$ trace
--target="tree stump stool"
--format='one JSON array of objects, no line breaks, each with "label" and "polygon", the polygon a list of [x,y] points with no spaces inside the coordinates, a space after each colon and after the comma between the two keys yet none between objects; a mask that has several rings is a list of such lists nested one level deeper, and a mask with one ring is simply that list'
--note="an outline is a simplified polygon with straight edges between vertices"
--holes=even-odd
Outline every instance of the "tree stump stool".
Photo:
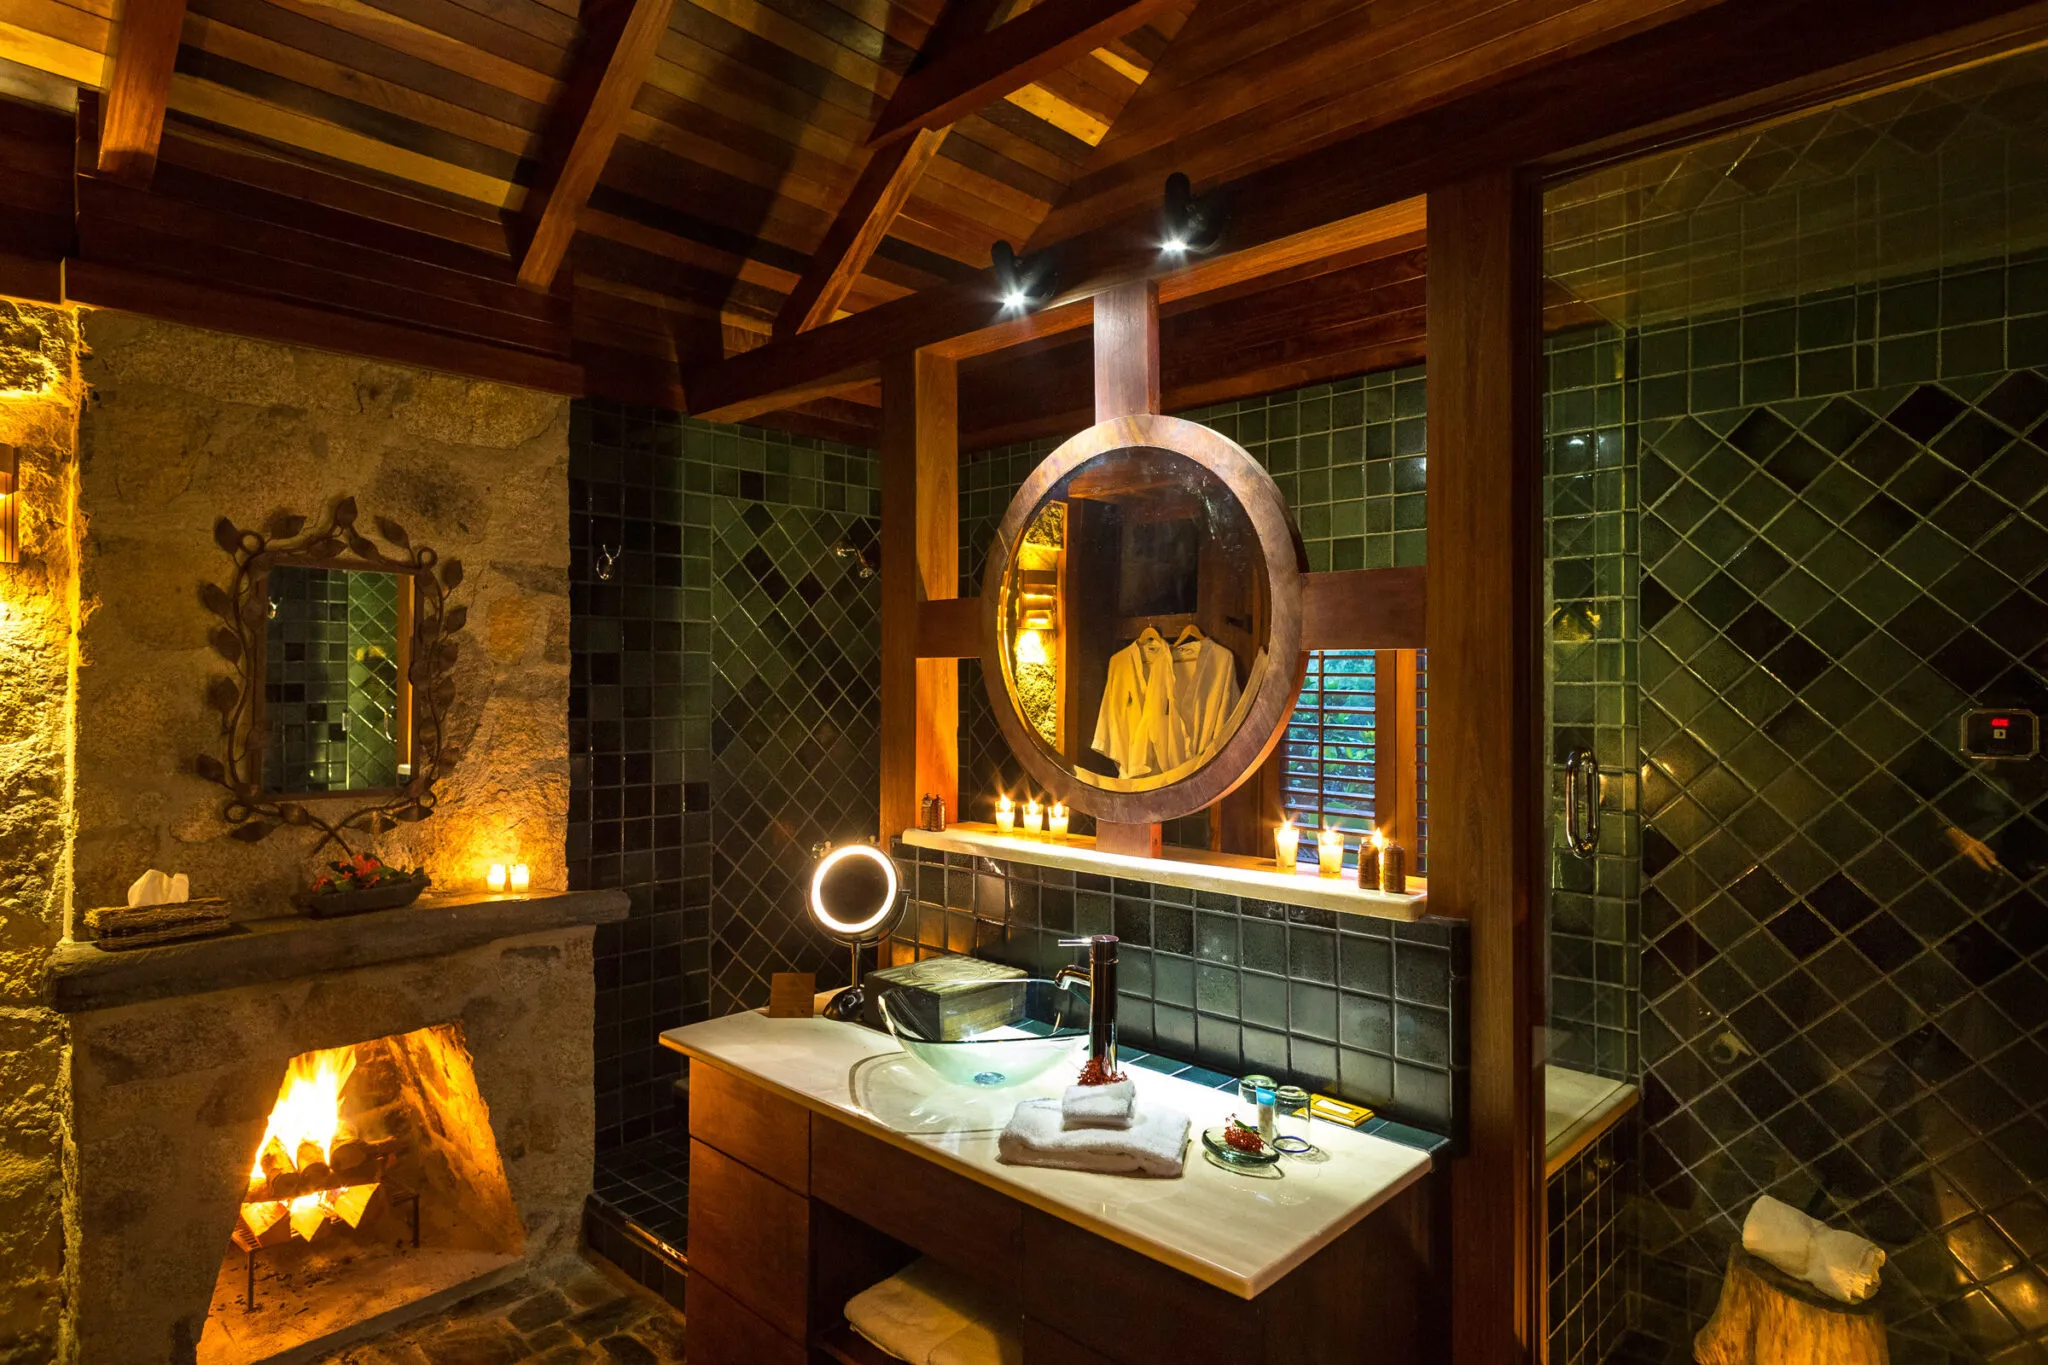
[{"label": "tree stump stool", "polygon": [[1887,1365],[1889,1360],[1880,1295],[1855,1305],[1842,1304],[1737,1246],[1730,1250],[1727,1272],[1713,1317],[1695,1337],[1694,1356],[1699,1365]]}]

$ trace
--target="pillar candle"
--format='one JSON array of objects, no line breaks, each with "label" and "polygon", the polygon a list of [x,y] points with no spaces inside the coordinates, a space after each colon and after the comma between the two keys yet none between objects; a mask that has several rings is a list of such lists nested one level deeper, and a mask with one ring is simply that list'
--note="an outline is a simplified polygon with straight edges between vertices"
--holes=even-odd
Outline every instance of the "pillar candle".
[{"label": "pillar candle", "polygon": [[507,882],[507,870],[506,865],[499,863],[491,863],[488,868],[486,879],[488,889],[493,892],[501,892],[505,890]]},{"label": "pillar candle", "polygon": [[527,892],[530,888],[530,872],[527,864],[515,864],[510,868],[509,886],[512,891],[518,893]]},{"label": "pillar candle", "polygon": [[1380,878],[1380,855],[1385,843],[1385,836],[1376,828],[1368,840],[1362,840],[1358,850],[1357,873],[1357,884],[1360,889],[1374,891],[1379,890]]},{"label": "pillar candle", "polygon": [[1026,804],[1023,820],[1023,831],[1028,835],[1037,835],[1043,830],[1043,809],[1034,798]]},{"label": "pillar candle", "polygon": [[1001,795],[996,810],[996,825],[998,832],[1007,834],[1012,832],[1015,820],[1014,806],[1007,795]]},{"label": "pillar candle", "polygon": [[1390,894],[1407,895],[1405,857],[1405,849],[1399,844],[1389,843],[1380,852],[1380,891]]},{"label": "pillar candle", "polygon": [[1048,814],[1047,825],[1048,832],[1054,839],[1063,840],[1069,836],[1070,815],[1066,807],[1061,803],[1056,801],[1051,806]]}]

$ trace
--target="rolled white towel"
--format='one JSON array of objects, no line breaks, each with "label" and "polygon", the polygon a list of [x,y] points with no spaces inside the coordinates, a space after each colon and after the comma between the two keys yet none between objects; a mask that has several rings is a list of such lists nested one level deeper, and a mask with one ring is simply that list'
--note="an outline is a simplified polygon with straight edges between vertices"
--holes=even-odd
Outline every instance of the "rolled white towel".
[{"label": "rolled white towel", "polygon": [[1746,1218],[1743,1229],[1743,1247],[1751,1254],[1765,1260],[1790,1276],[1801,1279],[1806,1276],[1814,1233],[1822,1226],[1807,1215],[1772,1197],[1765,1195],[1757,1197]]},{"label": "rolled white towel", "polygon": [[1886,1253],[1866,1239],[1851,1233],[1821,1226],[1813,1234],[1810,1247],[1810,1258],[1803,1277],[1822,1292],[1844,1303],[1859,1303],[1871,1297],[1879,1287]]},{"label": "rolled white towel", "polygon": [[1051,1167],[1107,1174],[1134,1174],[1158,1177],[1178,1177],[1182,1174],[1189,1123],[1187,1115],[1164,1108],[1136,1106],[1129,1126],[1125,1128],[1066,1128],[1060,1100],[1022,1100],[998,1141],[998,1160],[1009,1164]]},{"label": "rolled white towel", "polygon": [[1062,1099],[1063,1120],[1066,1127],[1127,1128],[1132,1120],[1135,1086],[1131,1080],[1125,1079],[1098,1085],[1076,1085],[1068,1087]]}]

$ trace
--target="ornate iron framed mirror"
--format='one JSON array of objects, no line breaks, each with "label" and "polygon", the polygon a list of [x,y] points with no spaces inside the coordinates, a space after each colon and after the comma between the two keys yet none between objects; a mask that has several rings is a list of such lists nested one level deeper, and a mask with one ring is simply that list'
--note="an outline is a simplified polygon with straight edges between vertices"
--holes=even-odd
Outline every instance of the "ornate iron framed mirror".
[{"label": "ornate iron framed mirror", "polygon": [[452,671],[467,610],[446,600],[463,579],[461,562],[412,543],[404,527],[384,517],[374,519],[380,543],[359,530],[355,499],[343,496],[315,523],[296,513],[276,512],[258,529],[237,528],[227,517],[215,523],[214,540],[234,563],[228,584],[204,584],[200,600],[218,620],[209,642],[235,672],[211,683],[207,700],[220,718],[222,753],[198,755],[193,771],[228,791],[221,812],[235,838],[254,843],[283,826],[307,827],[349,850],[349,832],[373,835],[432,814],[435,783],[460,757],[445,739],[445,718],[455,696]]},{"label": "ornate iron framed mirror", "polygon": [[1001,730],[1027,771],[1054,799],[1112,822],[1148,825],[1211,806],[1257,771],[1282,735],[1303,680],[1302,595],[1306,555],[1276,483],[1238,444],[1200,424],[1167,416],[1141,415],[1099,423],[1062,444],[1027,479],[1004,515],[985,570],[982,595],[984,680]]}]

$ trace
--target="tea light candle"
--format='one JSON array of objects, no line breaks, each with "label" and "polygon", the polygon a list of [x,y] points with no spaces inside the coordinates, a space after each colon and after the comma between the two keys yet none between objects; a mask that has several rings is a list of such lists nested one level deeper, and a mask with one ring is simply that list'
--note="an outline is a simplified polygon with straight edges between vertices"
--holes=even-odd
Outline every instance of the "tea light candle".
[{"label": "tea light candle", "polygon": [[1015,809],[1008,795],[1000,795],[995,814],[995,821],[998,832],[1006,834],[1013,832],[1015,820]]},{"label": "tea light candle", "polygon": [[1068,837],[1070,820],[1069,812],[1063,804],[1056,801],[1051,806],[1048,814],[1047,825],[1048,832],[1054,839],[1063,840]]},{"label": "tea light candle", "polygon": [[506,889],[508,872],[506,865],[501,863],[491,863],[488,868],[486,879],[488,889],[493,892],[502,892]]},{"label": "tea light candle", "polygon": [[1037,835],[1043,831],[1043,810],[1039,803],[1034,799],[1028,802],[1025,809],[1023,821],[1023,831],[1028,835]]},{"label": "tea light candle", "polygon": [[1341,830],[1325,827],[1319,831],[1317,838],[1319,868],[1322,876],[1334,877],[1341,875],[1344,850],[1344,839]]},{"label": "tea light candle", "polygon": [[522,893],[528,891],[530,886],[530,875],[528,865],[524,864],[514,864],[510,870],[509,883],[511,891]]},{"label": "tea light candle", "polygon": [[1376,827],[1372,832],[1369,839],[1361,842],[1358,852],[1357,871],[1357,884],[1360,889],[1374,891],[1379,890],[1380,866],[1380,855],[1386,843],[1386,836]]},{"label": "tea light candle", "polygon": [[1405,862],[1405,849],[1400,844],[1389,842],[1382,849],[1380,855],[1380,889],[1383,893],[1402,895],[1407,894]]},{"label": "tea light candle", "polygon": [[1297,871],[1298,850],[1300,830],[1292,823],[1291,815],[1275,828],[1275,864],[1277,869],[1286,872]]}]

